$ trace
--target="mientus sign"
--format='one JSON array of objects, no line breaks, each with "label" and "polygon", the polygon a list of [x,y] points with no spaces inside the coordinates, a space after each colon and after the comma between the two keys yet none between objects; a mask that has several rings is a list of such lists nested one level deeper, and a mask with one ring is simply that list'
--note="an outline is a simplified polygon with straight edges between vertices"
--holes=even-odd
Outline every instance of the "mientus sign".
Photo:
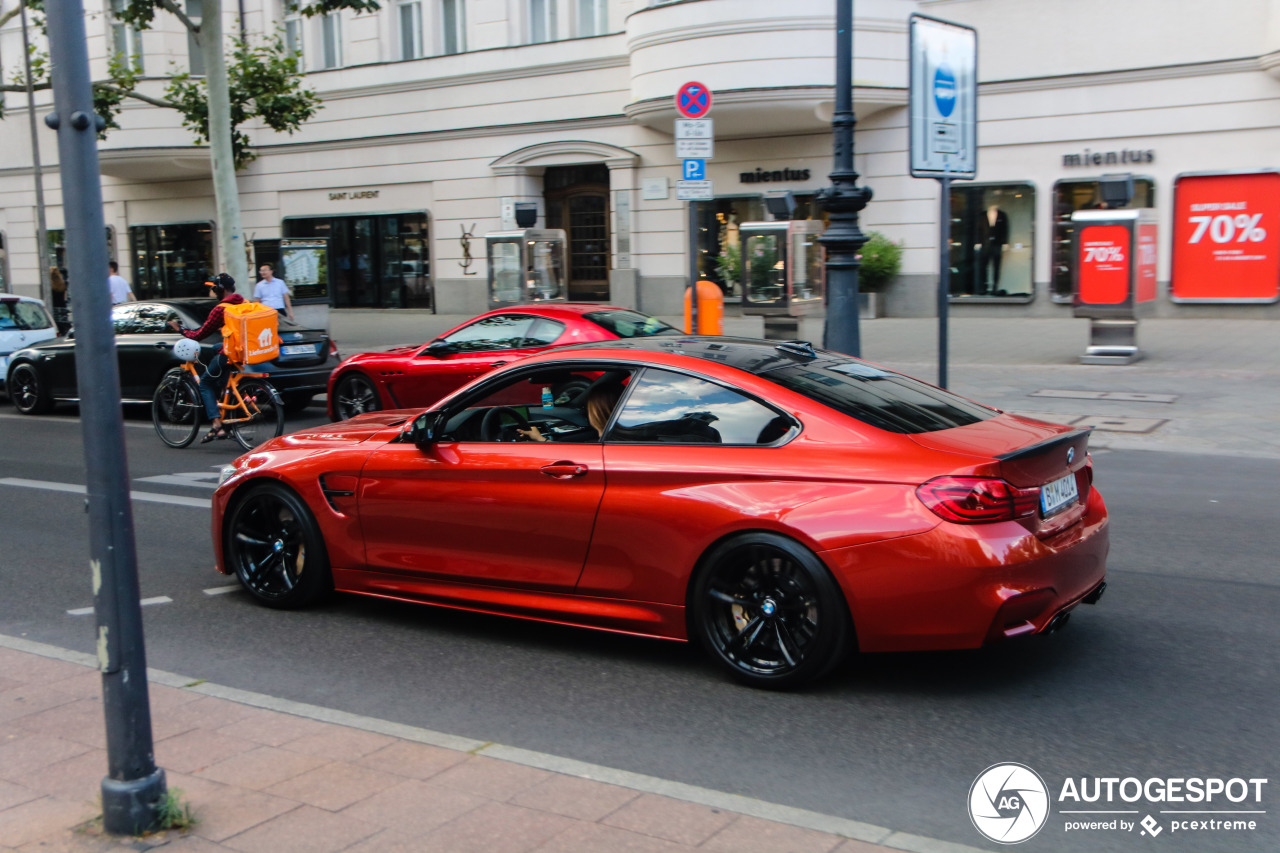
[{"label": "mientus sign", "polygon": [[1155,149],[1125,149],[1118,151],[1095,151],[1085,148],[1083,153],[1063,154],[1062,167],[1079,167],[1153,163],[1155,158]]}]

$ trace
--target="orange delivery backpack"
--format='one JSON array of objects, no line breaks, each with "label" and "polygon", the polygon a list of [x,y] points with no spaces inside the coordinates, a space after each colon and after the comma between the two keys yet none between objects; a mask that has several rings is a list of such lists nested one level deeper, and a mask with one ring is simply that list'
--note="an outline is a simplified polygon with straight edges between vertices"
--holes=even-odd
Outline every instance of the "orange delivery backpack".
[{"label": "orange delivery backpack", "polygon": [[274,360],[279,354],[278,314],[276,309],[254,302],[245,302],[239,304],[227,305],[224,310],[224,322],[222,332],[224,340],[224,353],[230,361],[241,364],[256,364]]}]

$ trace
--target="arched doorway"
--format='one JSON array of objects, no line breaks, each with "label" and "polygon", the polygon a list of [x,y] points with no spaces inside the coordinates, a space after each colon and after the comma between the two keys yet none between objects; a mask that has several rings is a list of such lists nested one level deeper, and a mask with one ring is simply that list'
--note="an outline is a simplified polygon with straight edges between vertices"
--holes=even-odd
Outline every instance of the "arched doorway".
[{"label": "arched doorway", "polygon": [[568,298],[577,301],[607,301],[609,297],[610,220],[609,213],[609,172],[606,164],[595,164],[548,167],[544,174],[544,201],[547,228],[566,230],[568,241]]}]

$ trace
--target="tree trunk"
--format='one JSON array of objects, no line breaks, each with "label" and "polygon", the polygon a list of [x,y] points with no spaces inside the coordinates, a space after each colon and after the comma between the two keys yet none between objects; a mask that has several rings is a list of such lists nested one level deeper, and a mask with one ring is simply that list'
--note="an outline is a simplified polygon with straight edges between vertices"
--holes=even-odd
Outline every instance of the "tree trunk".
[{"label": "tree trunk", "polygon": [[218,269],[228,272],[236,281],[240,292],[251,292],[249,268],[241,222],[241,210],[236,181],[227,68],[224,53],[221,0],[202,0],[202,16],[198,38],[204,60],[208,97],[209,135],[213,182],[217,209]]}]

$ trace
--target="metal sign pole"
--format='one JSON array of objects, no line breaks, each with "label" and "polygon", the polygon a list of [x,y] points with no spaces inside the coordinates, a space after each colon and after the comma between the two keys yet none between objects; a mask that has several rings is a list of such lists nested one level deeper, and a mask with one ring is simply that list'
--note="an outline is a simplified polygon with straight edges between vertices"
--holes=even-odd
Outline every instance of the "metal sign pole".
[{"label": "metal sign pole", "polygon": [[698,311],[698,244],[697,201],[690,200],[688,204],[688,220],[690,263],[690,334],[699,334]]},{"label": "metal sign pole", "polygon": [[940,272],[937,296],[937,305],[939,322],[938,335],[938,386],[946,390],[948,384],[948,340],[950,269],[950,196],[951,178],[944,175],[939,181],[941,189],[940,216]]},{"label": "metal sign pole", "polygon": [[46,124],[57,131],[62,188],[74,188],[74,203],[64,204],[68,266],[77,308],[75,356],[86,466],[90,543],[99,666],[102,676],[108,771],[101,785],[104,830],[114,834],[134,834],[154,827],[166,789],[164,772],[155,766],[142,622],[117,359],[106,278],[108,262],[96,136],[102,120],[95,115],[82,0],[63,0],[45,5],[56,111],[45,118]]}]

